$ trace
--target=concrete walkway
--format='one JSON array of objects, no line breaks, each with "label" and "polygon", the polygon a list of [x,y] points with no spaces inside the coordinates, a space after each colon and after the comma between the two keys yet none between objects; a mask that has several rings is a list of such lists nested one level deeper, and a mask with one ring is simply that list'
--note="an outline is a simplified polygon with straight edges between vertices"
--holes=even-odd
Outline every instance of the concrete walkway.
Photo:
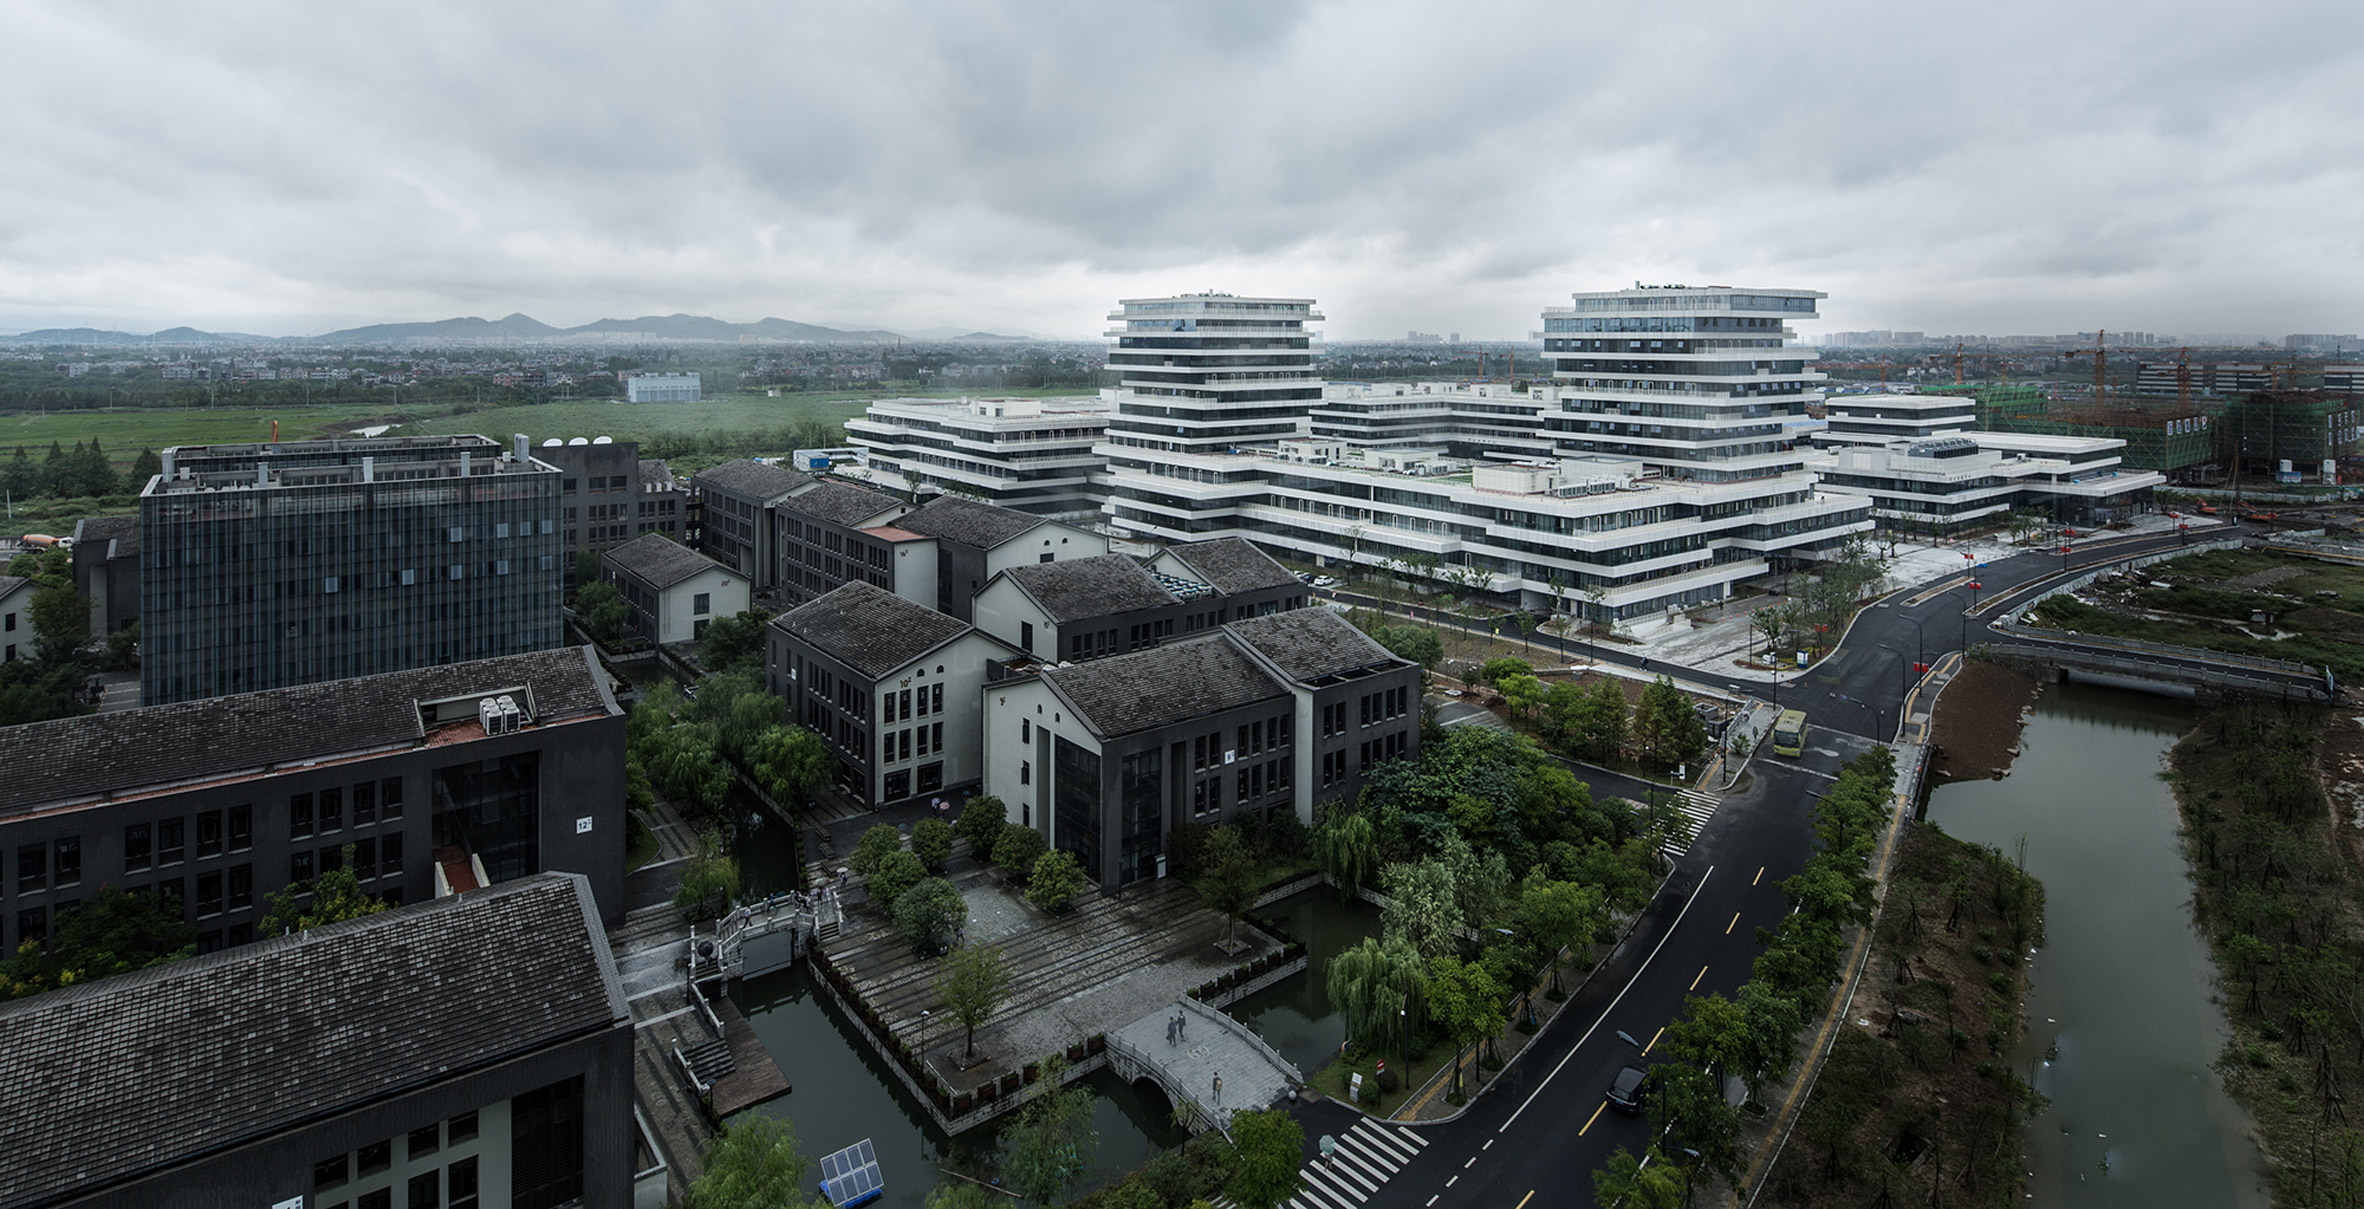
[{"label": "concrete walkway", "polygon": [[1196,1105],[1203,1117],[1226,1128],[1234,1113],[1271,1107],[1303,1082],[1302,1074],[1244,1026],[1218,1010],[1185,998],[1124,1025],[1110,1034],[1112,1065],[1125,1079],[1154,1078],[1178,1106],[1185,1101]]}]

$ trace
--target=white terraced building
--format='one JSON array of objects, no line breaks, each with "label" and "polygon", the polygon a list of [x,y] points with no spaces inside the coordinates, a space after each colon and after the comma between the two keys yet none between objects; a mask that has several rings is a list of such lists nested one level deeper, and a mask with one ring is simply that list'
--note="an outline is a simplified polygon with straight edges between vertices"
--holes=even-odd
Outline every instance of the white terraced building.
[{"label": "white terraced building", "polygon": [[1365,448],[1440,444],[1456,456],[1474,458],[1545,458],[1553,456],[1552,438],[1545,433],[1545,411],[1557,409],[1558,389],[1550,386],[1521,389],[1497,383],[1332,383],[1326,384],[1323,398],[1310,415],[1311,435]]},{"label": "white terraced building", "polygon": [[1099,452],[1108,459],[1106,515],[1114,528],[1125,535],[1168,541],[1197,540],[1235,532],[1235,509],[1262,494],[1254,458],[1241,455],[1243,448],[1306,435],[1309,414],[1323,393],[1312,366],[1310,323],[1322,320],[1310,299],[1248,297],[1207,293],[1122,301],[1110,318],[1108,368],[1117,378],[1116,409]]},{"label": "white terraced building", "polygon": [[1069,519],[1096,515],[1106,494],[1094,483],[1108,459],[1094,448],[1104,439],[1115,404],[1112,391],[1107,396],[1046,399],[891,399],[870,404],[865,415],[845,424],[849,442],[856,450],[859,466],[848,471],[883,489],[920,496],[949,492],[1034,514]]},{"label": "white terraced building", "polygon": [[2012,510],[2038,513],[2069,524],[2102,523],[2148,507],[2153,491],[2166,482],[2161,473],[2122,466],[2123,440],[2107,437],[1986,432],[1977,430],[1973,399],[1964,396],[1871,394],[1831,397],[1826,404],[1828,427],[1814,438],[1825,450],[1810,463],[1825,484],[1836,490],[1869,496],[1879,521],[1917,533],[1946,534],[1993,522]]}]

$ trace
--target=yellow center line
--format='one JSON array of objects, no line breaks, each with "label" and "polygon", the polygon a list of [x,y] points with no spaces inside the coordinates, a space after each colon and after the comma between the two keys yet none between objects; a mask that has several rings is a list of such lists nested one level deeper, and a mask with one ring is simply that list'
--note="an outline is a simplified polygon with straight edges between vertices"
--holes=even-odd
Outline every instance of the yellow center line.
[{"label": "yellow center line", "polygon": [[[1579,1137],[1583,1136],[1596,1121],[1606,1106],[1605,1100],[1588,1119],[1586,1124],[1579,1132]],[[1520,1203],[1524,1205],[1524,1200]]]},{"label": "yellow center line", "polygon": [[1534,1190],[1530,1190],[1520,1201],[1515,1209],[1524,1209],[1534,1194]]},{"label": "yellow center line", "polygon": [[1692,990],[1696,990],[1696,988],[1703,979],[1708,967],[1704,965],[1700,972],[1688,989]]},{"label": "yellow center line", "polygon": [[1740,917],[1740,913],[1736,913],[1731,922],[1727,927],[1726,934],[1730,935],[1735,928]]},{"label": "yellow center line", "polygon": [[1757,885],[1765,871],[1765,867],[1760,867],[1755,878],[1752,879],[1752,886]]},{"label": "yellow center line", "polygon": [[1641,1055],[1646,1056],[1653,1049],[1657,1041],[1662,1038],[1666,1028],[1661,1027],[1654,1035],[1649,1044],[1644,1047]]}]

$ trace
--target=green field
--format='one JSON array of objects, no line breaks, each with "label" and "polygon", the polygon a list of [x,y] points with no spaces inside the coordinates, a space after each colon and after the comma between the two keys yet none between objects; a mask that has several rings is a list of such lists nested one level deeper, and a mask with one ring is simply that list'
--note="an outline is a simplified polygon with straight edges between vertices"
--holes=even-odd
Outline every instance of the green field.
[{"label": "green field", "polygon": [[299,407],[262,409],[167,409],[0,414],[0,451],[12,455],[15,447],[22,444],[38,460],[53,441],[68,448],[96,437],[118,467],[126,466],[141,448],[159,449],[176,444],[222,443],[269,440],[276,419],[281,439],[317,438],[325,426],[344,421],[371,422],[349,408]]},{"label": "green field", "polygon": [[686,403],[633,404],[614,400],[578,400],[489,408],[420,421],[397,431],[403,434],[457,434],[480,433],[500,440],[520,431],[535,439],[607,436],[644,440],[663,434],[785,429],[803,420],[818,420],[835,425],[862,414],[868,399],[785,394],[780,398],[737,396]]}]

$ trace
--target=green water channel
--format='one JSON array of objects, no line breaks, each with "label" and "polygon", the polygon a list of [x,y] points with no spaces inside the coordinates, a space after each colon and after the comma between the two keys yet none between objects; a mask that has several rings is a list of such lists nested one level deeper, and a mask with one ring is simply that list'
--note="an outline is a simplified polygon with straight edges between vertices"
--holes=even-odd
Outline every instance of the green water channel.
[{"label": "green water channel", "polygon": [[2192,706],[2121,690],[2067,684],[2045,688],[2027,719],[2022,749],[2007,778],[1946,784],[1933,792],[1927,816],[1954,835],[2013,853],[2024,836],[2027,868],[2045,885],[2047,946],[2033,958],[2028,1030],[2012,1061],[2052,1103],[2028,1128],[2031,1205],[2071,1207],[2266,1206],[2267,1198],[2247,1113],[2226,1096],[2211,1066],[2230,1036],[2214,994],[2214,970],[2190,912],[2191,884],[2179,842],[2177,807],[2163,773],[2167,751],[2196,721]]}]

